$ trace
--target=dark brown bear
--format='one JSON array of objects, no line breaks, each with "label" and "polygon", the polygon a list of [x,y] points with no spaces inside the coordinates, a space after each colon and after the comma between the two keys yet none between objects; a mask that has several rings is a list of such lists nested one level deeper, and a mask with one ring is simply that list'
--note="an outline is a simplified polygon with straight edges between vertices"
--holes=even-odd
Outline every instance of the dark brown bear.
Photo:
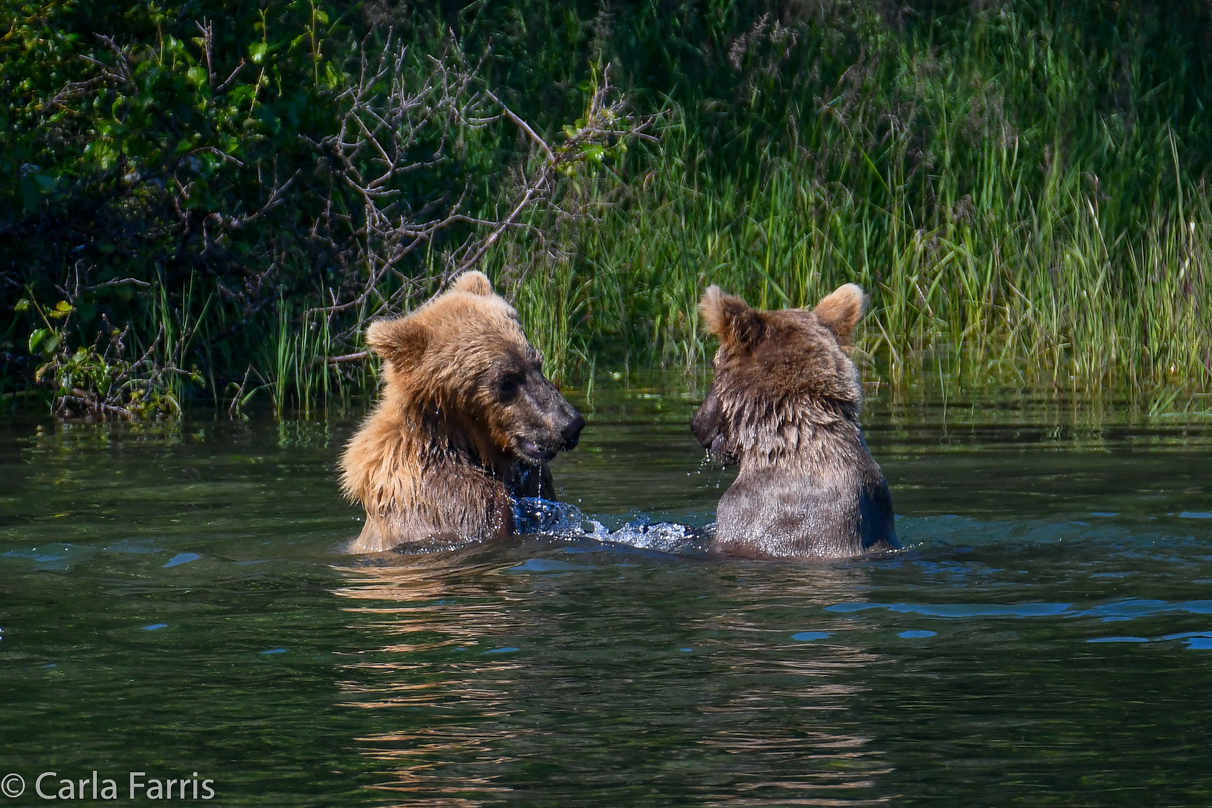
[{"label": "dark brown bear", "polygon": [[845,351],[866,308],[867,299],[859,286],[847,283],[825,298],[815,309],[757,310],[713,285],[704,294],[699,309],[720,344],[714,360],[715,378],[707,397],[691,422],[698,442],[727,464],[740,463],[738,478],[720,500],[712,549],[729,555],[762,559],[851,557],[898,547],[891,499],[886,480],[866,445],[859,423],[862,389],[858,370]]},{"label": "dark brown bear", "polygon": [[514,532],[512,507],[515,496],[555,497],[547,464],[558,451],[574,448],[585,421],[542,374],[539,356],[522,331],[514,309],[494,292],[487,277],[476,271],[461,275],[448,292],[438,296],[408,316],[371,323],[366,343],[385,360],[382,399],[349,444],[341,460],[343,490],[349,498],[362,504],[368,516],[360,536],[349,548],[354,552],[379,552],[404,544],[418,549],[503,537]]}]

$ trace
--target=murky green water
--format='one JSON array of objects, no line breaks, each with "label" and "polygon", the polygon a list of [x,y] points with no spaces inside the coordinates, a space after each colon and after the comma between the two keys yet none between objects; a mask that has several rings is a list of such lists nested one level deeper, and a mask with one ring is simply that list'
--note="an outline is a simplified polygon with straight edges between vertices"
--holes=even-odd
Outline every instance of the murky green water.
[{"label": "murky green water", "polygon": [[[906,551],[890,558],[807,566],[706,560],[690,542],[666,541],[669,552],[577,539],[524,537],[499,545],[370,564],[340,555],[338,545],[358,532],[357,513],[338,498],[332,464],[353,423],[191,422],[177,428],[109,428],[9,422],[0,429],[0,771],[24,776],[25,795],[0,804],[42,805],[33,781],[46,771],[42,791],[59,795],[63,778],[111,780],[129,805],[129,778],[211,780],[217,805],[585,806],[678,805],[1212,805],[1212,468],[1212,427],[1169,420],[1135,425],[1027,400],[1001,405],[950,401],[947,408],[871,404],[868,440],[890,479]],[[687,428],[692,400],[636,394],[594,411],[580,447],[554,468],[563,496],[585,513],[634,543],[653,543],[636,519],[706,525],[729,476],[707,467]]]}]

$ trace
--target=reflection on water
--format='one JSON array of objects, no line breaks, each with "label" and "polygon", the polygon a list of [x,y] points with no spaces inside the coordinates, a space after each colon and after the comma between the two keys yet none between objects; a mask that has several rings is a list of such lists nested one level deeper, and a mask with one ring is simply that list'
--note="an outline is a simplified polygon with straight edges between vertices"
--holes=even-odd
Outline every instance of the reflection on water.
[{"label": "reflection on water", "polygon": [[350,626],[376,644],[349,665],[341,686],[350,706],[378,713],[371,723],[384,729],[358,739],[369,756],[382,763],[388,779],[380,787],[406,794],[408,805],[458,805],[507,800],[531,805],[540,786],[543,804],[575,804],[595,790],[594,804],[621,804],[661,798],[707,805],[803,788],[879,802],[874,780],[888,768],[869,731],[848,715],[871,686],[871,672],[887,662],[880,654],[845,644],[806,645],[768,624],[768,615],[859,596],[867,576],[863,567],[823,567],[742,582],[701,558],[682,562],[581,540],[553,548],[549,542],[522,539],[507,548],[475,549],[444,556],[403,556],[398,561],[347,568],[348,585],[336,590],[351,617]]},{"label": "reflection on water", "polygon": [[124,778],[128,770],[213,778],[224,805],[986,805],[990,804],[1205,805],[1212,801],[1206,746],[1212,667],[1212,429],[1201,421],[1117,419],[1118,410],[1018,396],[983,402],[874,402],[866,417],[868,439],[892,486],[904,551],[881,558],[821,564],[774,564],[712,559],[702,549],[730,474],[706,463],[687,427],[694,396],[646,394],[598,400],[578,450],[556,461],[561,503],[521,502],[518,517],[543,534],[431,555],[343,556],[338,548],[359,531],[361,515],[339,500],[332,463],[355,423],[190,422],[170,427],[0,425],[0,732],[5,771]]}]

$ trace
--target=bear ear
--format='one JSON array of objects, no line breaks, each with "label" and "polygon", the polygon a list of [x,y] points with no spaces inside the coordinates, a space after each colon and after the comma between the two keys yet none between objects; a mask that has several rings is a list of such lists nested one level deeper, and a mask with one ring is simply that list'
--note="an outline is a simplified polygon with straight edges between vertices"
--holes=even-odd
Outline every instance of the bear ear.
[{"label": "bear ear", "polygon": [[765,332],[765,325],[759,312],[748,306],[745,301],[738,297],[724,293],[718,286],[712,285],[705,292],[700,303],[700,311],[707,323],[709,330],[722,341],[738,345],[748,350],[752,349],[760,342]]},{"label": "bear ear", "polygon": [[452,291],[457,291],[484,296],[491,296],[495,294],[491,283],[485,274],[479,271],[468,271],[459,275],[452,286]]},{"label": "bear ear", "polygon": [[857,325],[867,309],[869,298],[858,285],[851,283],[842,286],[824,298],[813,310],[821,324],[833,332],[842,345],[850,345]]},{"label": "bear ear", "polygon": [[424,354],[429,342],[428,329],[408,316],[394,319],[377,320],[371,323],[366,332],[366,343],[373,351],[399,368],[406,367],[420,359]]}]

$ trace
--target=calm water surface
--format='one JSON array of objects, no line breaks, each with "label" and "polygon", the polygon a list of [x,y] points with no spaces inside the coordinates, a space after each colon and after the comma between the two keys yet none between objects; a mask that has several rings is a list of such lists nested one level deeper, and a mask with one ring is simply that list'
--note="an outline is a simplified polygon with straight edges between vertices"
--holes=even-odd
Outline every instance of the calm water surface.
[{"label": "calm water surface", "polygon": [[129,777],[213,779],[214,804],[303,806],[960,805],[1212,805],[1212,425],[1171,419],[1133,423],[1088,406],[950,401],[945,408],[871,402],[867,437],[891,484],[906,550],[890,557],[829,564],[739,563],[706,559],[693,539],[659,521],[706,527],[731,476],[707,465],[686,427],[694,402],[678,395],[638,390],[597,405],[579,449],[555,463],[560,494],[614,542],[588,536],[530,537],[437,555],[366,560],[342,556],[339,545],[358,533],[360,514],[338,498],[333,462],[355,422],[189,421],[177,427],[61,426],[20,419],[0,425],[0,771],[19,773],[28,784],[25,795],[0,804],[41,805],[33,780],[51,770],[42,790],[58,793],[61,778],[113,778],[126,805]]}]

